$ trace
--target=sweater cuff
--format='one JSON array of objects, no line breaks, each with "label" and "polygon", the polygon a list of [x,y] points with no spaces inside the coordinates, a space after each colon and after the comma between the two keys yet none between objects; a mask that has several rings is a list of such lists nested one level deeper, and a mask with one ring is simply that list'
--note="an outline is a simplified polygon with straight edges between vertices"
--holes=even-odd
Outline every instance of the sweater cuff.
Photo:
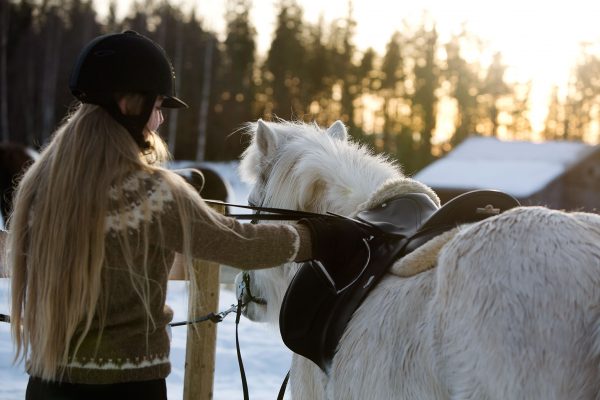
[{"label": "sweater cuff", "polygon": [[292,226],[296,229],[298,234],[297,249],[296,253],[292,261],[301,262],[306,261],[312,259],[312,245],[310,232],[308,228],[301,224],[296,224]]}]

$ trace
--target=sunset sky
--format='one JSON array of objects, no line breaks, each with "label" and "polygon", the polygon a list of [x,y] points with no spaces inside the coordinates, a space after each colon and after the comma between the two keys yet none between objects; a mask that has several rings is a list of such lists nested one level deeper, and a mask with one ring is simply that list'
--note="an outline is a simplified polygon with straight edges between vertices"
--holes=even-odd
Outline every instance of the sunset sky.
[{"label": "sunset sky", "polygon": [[[373,46],[381,55],[393,32],[402,29],[404,20],[419,22],[424,11],[428,12],[436,23],[443,43],[452,33],[458,32],[464,22],[469,31],[484,40],[488,44],[489,54],[499,50],[503,55],[504,61],[509,67],[507,79],[523,81],[531,79],[533,83],[531,118],[536,131],[540,129],[546,112],[548,91],[553,83],[564,86],[569,75],[569,70],[579,53],[580,43],[587,42],[600,46],[600,1],[580,0],[561,1],[509,0],[498,2],[475,0],[431,0],[409,1],[371,0],[353,0],[354,16],[357,22],[355,42],[360,51]],[[204,27],[223,35],[225,25],[224,16],[226,0],[173,0],[170,2],[187,11],[194,6],[204,22]],[[252,19],[257,30],[258,51],[262,53],[268,48],[274,29],[276,0],[253,0]],[[321,14],[328,21],[345,16],[348,9],[348,0],[300,0],[306,21],[316,22]],[[132,1],[119,1],[119,12],[125,14]],[[96,0],[100,14],[106,9],[107,0]]]}]

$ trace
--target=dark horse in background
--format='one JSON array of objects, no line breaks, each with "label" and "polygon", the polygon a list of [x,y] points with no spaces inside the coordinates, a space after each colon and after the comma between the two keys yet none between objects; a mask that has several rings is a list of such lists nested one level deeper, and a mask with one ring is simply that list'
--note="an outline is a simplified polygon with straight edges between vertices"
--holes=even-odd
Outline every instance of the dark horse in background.
[{"label": "dark horse in background", "polygon": [[[197,189],[202,197],[209,200],[231,201],[233,190],[225,177],[221,176],[217,170],[209,163],[187,160],[178,160],[170,163],[167,167],[179,173],[193,186]],[[190,170],[200,171],[201,177],[189,175]]]},{"label": "dark horse in background", "polygon": [[37,158],[38,154],[35,150],[17,143],[0,143],[0,209],[3,225],[12,211],[12,198],[19,180],[28,166]]}]

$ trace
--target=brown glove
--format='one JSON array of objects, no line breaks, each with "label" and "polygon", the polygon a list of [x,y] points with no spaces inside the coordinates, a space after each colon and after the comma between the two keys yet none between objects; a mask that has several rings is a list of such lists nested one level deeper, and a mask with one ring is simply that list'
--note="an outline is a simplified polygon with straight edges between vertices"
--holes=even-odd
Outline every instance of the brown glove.
[{"label": "brown glove", "polygon": [[369,252],[368,242],[372,237],[371,230],[365,225],[346,218],[334,216],[330,217],[308,218],[297,221],[309,229],[311,233],[312,251],[313,260],[309,263],[319,271],[336,292],[342,291],[358,277],[368,262]]}]

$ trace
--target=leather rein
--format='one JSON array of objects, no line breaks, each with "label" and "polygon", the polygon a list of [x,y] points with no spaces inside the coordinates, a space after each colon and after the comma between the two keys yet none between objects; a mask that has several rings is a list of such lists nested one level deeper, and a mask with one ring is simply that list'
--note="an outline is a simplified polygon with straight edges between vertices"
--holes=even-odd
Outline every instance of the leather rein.
[{"label": "leather rein", "polygon": [[[238,214],[226,213],[223,215],[240,220],[244,220],[257,221],[261,220],[282,221],[295,221],[306,218],[341,218],[351,220],[360,225],[368,225],[362,221],[352,218],[329,212],[325,214],[303,211],[278,208],[250,205],[243,205],[225,202],[217,200],[204,200],[207,204],[214,205],[219,205],[252,210],[258,212],[254,214]],[[270,214],[262,214],[262,212],[266,212]]]}]

